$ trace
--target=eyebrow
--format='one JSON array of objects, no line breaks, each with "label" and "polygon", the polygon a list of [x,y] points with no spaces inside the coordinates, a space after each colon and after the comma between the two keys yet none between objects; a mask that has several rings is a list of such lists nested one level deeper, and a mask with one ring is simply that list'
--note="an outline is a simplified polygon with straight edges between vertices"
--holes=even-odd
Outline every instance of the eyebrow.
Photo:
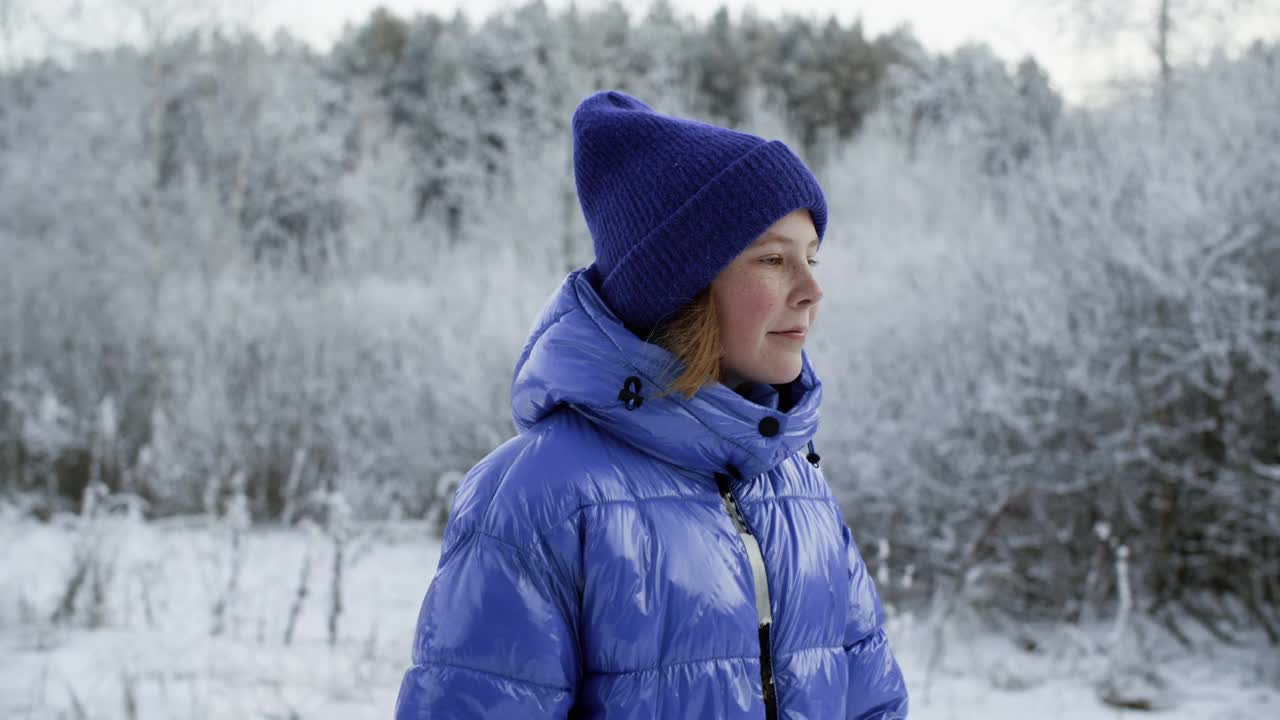
[{"label": "eyebrow", "polygon": [[[766,232],[764,240],[760,243],[761,245],[770,244],[781,242],[786,243],[797,243],[798,241],[789,236],[774,232]],[[819,244],[819,239],[815,237],[808,244],[809,248]]]}]

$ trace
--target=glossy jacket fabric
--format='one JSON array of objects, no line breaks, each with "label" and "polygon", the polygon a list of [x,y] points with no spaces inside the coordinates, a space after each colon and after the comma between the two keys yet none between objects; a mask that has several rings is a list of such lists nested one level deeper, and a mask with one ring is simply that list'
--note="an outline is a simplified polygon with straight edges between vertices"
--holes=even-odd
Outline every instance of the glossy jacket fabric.
[{"label": "glossy jacket fabric", "polygon": [[[777,717],[794,720],[906,718],[908,697],[882,626],[883,614],[877,591],[824,478],[803,450],[817,429],[822,388],[806,354],[801,375],[788,386],[750,385],[740,394],[721,384],[704,388],[687,402],[681,394],[652,397],[672,358],[666,349],[641,341],[617,320],[579,269],[570,274],[542,311],[521,354],[513,379],[512,414],[520,433],[490,453],[469,472],[457,490],[438,569],[421,606],[412,658],[397,699],[396,718],[597,718],[610,720],[668,718],[767,718],[762,667],[770,667]],[[752,564],[716,480],[725,481],[763,556],[772,629],[762,655]]]}]

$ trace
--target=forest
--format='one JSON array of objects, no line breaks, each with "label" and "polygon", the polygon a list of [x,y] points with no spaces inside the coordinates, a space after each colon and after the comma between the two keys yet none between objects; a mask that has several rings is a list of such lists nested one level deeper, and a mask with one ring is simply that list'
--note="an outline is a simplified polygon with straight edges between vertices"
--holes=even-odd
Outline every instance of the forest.
[{"label": "forest", "polygon": [[[1160,54],[1159,73],[1090,104],[1068,102],[1035,58],[1005,59],[981,43],[936,53],[905,28],[872,37],[857,23],[719,12],[701,23],[664,0],[637,11],[616,2],[553,11],[536,0],[472,23],[463,15],[371,13],[323,52],[288,35],[199,29],[147,45],[82,51],[72,62],[31,61],[0,71],[0,503],[6,522],[92,527],[121,516],[143,524],[202,516],[219,528],[316,528],[340,546],[394,523],[423,522],[439,533],[461,475],[514,431],[508,409],[512,367],[537,309],[569,270],[590,263],[593,248],[574,193],[569,122],[575,104],[596,88],[620,88],[659,109],[787,141],[817,172],[832,212],[819,275],[827,294],[808,350],[827,390],[816,445],[824,470],[889,604],[1026,621],[1081,622],[1141,615],[1177,638],[1205,631],[1226,642],[1253,631],[1280,646],[1280,44],[1273,39],[1188,60]],[[57,612],[73,615],[94,576],[63,584]]]}]

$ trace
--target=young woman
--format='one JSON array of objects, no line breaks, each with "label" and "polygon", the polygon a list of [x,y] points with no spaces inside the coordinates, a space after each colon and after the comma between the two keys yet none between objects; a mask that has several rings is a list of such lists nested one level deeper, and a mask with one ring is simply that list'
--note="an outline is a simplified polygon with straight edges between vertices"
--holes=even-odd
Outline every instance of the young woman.
[{"label": "young woman", "polygon": [[822,386],[802,347],[814,325],[822,293],[812,268],[828,220],[824,194],[807,166],[781,142],[664,114],[619,91],[602,91],[585,98],[573,116],[575,181],[597,257],[591,266],[571,272],[540,313],[514,371],[511,414],[519,432],[470,470],[456,493],[438,569],[421,607],[410,670],[404,676],[396,707],[397,718],[780,718],[888,720],[907,717],[906,687],[885,635],[878,593],[823,476],[811,438],[817,429]]}]

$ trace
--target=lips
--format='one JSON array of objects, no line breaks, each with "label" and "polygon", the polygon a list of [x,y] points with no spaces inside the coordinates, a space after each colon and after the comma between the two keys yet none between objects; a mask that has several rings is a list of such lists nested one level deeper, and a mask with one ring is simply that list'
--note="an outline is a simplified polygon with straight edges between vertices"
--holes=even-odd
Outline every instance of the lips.
[{"label": "lips", "polygon": [[771,332],[770,334],[778,335],[787,338],[797,340],[802,340],[805,338],[807,331],[805,328],[797,328],[792,330]]}]

